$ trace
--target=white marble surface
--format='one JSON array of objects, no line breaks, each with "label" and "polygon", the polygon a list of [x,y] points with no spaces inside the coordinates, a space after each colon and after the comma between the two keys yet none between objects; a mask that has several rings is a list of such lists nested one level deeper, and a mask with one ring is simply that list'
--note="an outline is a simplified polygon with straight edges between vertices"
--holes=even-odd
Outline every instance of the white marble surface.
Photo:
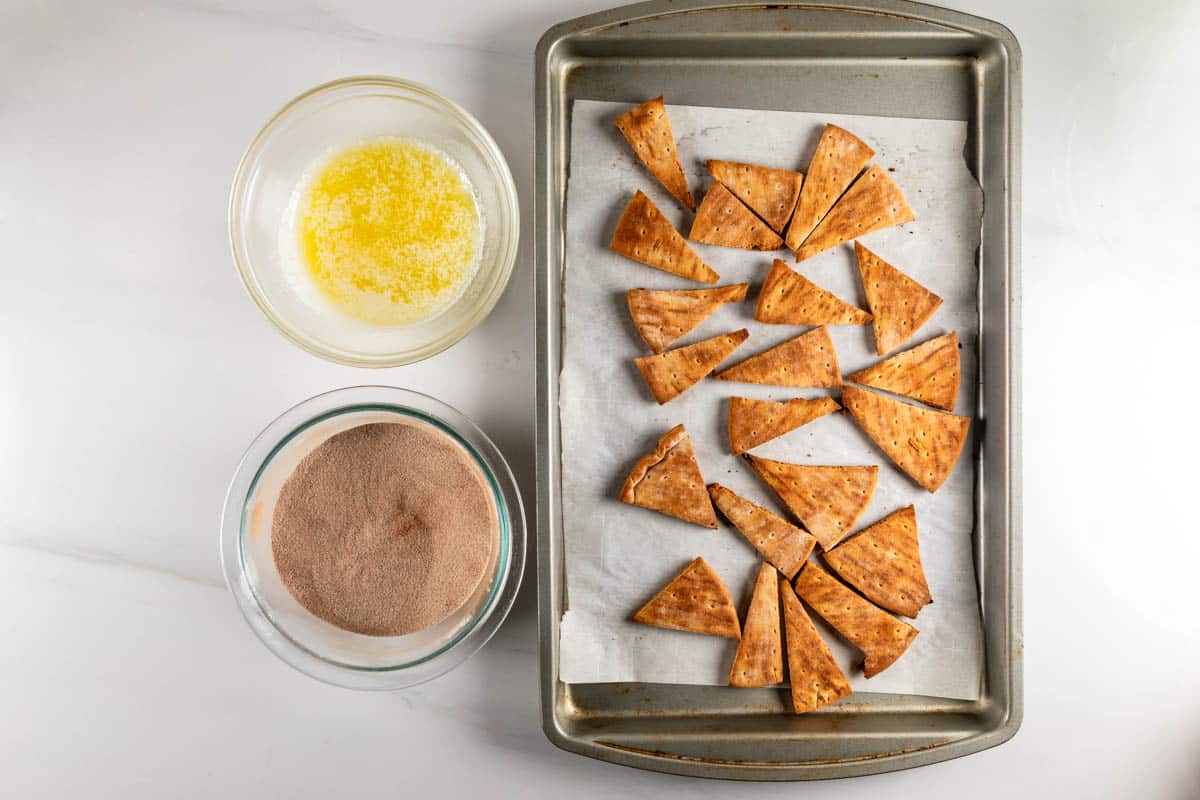
[{"label": "white marble surface", "polygon": [[598,8],[594,1],[383,3],[116,2],[97,4],[0,2],[0,738],[0,787],[12,797],[279,797],[466,795],[683,797],[847,796],[866,791],[924,797],[1091,796],[1197,797],[1200,793],[1200,626],[1196,619],[1195,432],[1189,352],[1200,273],[1191,238],[1200,212],[1197,168],[1200,7],[1188,2],[954,2],[1010,24],[1022,42],[1025,59],[1026,716],[1017,739],[994,751],[907,773],[804,787],[718,784],[631,771],[557,752],[538,725],[533,582],[495,641],[463,669],[428,686],[383,697],[328,688],[287,669],[254,640],[221,583],[214,533],[224,486],[245,444],[279,410],[324,389],[376,380],[432,392],[476,418],[504,450],[532,500],[531,258],[527,247],[506,297],[483,327],[450,351],[417,366],[374,374],[320,363],[277,336],[241,292],[226,245],[225,204],[232,171],[251,134],[281,102],[315,83],[355,73],[396,73],[435,85],[477,114],[507,152],[526,208],[531,208],[533,45],[548,24]]}]

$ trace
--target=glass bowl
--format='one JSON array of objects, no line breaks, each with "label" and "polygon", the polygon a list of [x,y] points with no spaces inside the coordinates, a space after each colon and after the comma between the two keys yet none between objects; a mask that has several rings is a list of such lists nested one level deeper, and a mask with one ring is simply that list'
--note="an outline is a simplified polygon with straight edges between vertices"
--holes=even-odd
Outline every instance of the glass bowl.
[{"label": "glass bowl", "polygon": [[[455,668],[482,647],[501,625],[511,607],[520,584],[524,562],[526,532],[522,505],[513,476],[500,452],[479,428],[456,410],[432,397],[394,387],[366,386],[335,390],[306,400],[278,417],[253,441],[238,466],[226,496],[220,530],[221,557],[226,581],[250,627],[270,650],[295,669],[328,683],[354,689],[395,690],[426,681]],[[292,597],[277,574],[271,548],[271,520],[279,490],[302,458],[332,435],[361,424],[402,420],[439,429],[460,447],[478,467],[490,489],[499,524],[493,562],[471,597],[445,620],[429,628],[402,636],[370,636],[348,632],[313,615]]]},{"label": "glass bowl", "polygon": [[[461,107],[420,84],[384,77],[354,77],[318,86],[290,102],[267,123],[247,149],[235,175],[229,206],[229,232],[234,259],[243,284],[258,307],[285,336],[313,354],[343,364],[368,367],[398,366],[427,358],[454,344],[481,322],[496,304],[512,273],[519,239],[519,213],[515,185],[503,155],[487,131]],[[483,228],[479,265],[456,301],[433,318],[405,325],[374,325],[339,314],[313,290],[302,267],[293,224],[297,191],[313,167],[338,150],[368,139],[384,136],[417,139],[437,147],[458,163],[474,187]]]}]

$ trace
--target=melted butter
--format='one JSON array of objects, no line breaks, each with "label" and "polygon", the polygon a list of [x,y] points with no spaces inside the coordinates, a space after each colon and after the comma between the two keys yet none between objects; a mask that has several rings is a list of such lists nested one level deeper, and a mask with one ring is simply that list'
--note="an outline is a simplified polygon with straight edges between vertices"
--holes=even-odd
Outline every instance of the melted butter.
[{"label": "melted butter", "polygon": [[367,141],[336,154],[318,170],[298,201],[298,230],[300,251],[306,272],[322,295],[344,314],[371,324],[403,324],[430,318],[455,301],[474,271],[480,239],[480,216],[471,185],[459,167],[441,151],[412,139],[384,138]]}]

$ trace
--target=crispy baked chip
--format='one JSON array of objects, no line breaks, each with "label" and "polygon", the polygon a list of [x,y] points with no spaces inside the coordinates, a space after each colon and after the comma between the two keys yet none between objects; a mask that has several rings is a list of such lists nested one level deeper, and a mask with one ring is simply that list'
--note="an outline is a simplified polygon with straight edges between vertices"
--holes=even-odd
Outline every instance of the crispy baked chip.
[{"label": "crispy baked chip", "polygon": [[617,253],[652,267],[703,283],[713,284],[719,280],[719,275],[697,255],[682,236],[654,205],[644,193],[638,191],[626,207],[619,221],[610,244],[610,249]]},{"label": "crispy baked chip", "polygon": [[927,322],[943,301],[940,297],[855,241],[857,260],[868,303],[873,315],[875,341],[877,354],[883,355],[907,341],[922,326]]},{"label": "crispy baked chip", "polygon": [[892,665],[906,650],[918,633],[917,629],[882,610],[860,596],[810,561],[795,579],[795,591],[813,610],[864,654],[864,676],[870,678]]},{"label": "crispy baked chip", "polygon": [[913,221],[915,217],[899,188],[886,172],[877,166],[872,166],[847,191],[797,251],[797,261],[803,260],[835,246],[879,230]]},{"label": "crispy baked chip", "polygon": [[849,533],[856,521],[870,504],[875,490],[878,474],[878,466],[809,466],[769,460],[747,454],[743,454],[753,468],[825,550],[832,548]]},{"label": "crispy baked chip", "polygon": [[714,183],[705,196],[696,214],[689,236],[690,240],[715,245],[752,250],[774,250],[782,247],[782,239],[761,220],[721,183]]},{"label": "crispy baked chip", "polygon": [[913,398],[946,411],[953,411],[959,390],[961,372],[959,351],[956,333],[952,332],[935,338],[908,350],[897,354],[871,367],[846,376],[845,380],[851,381]]},{"label": "crispy baked chip", "polygon": [[775,259],[760,291],[755,311],[755,319],[766,323],[808,325],[863,324],[871,321],[871,315],[857,307],[843,301],[790,268],[781,259]]},{"label": "crispy baked chip", "polygon": [[742,628],[742,634],[729,675],[729,685],[737,687],[761,687],[780,683],[783,678],[783,660],[777,575],[775,568],[764,562],[760,567],[752,597]]},{"label": "crispy baked chip", "polygon": [[847,385],[843,392],[843,405],[867,434],[891,460],[927,491],[933,493],[944,483],[962,452],[970,426],[970,418],[912,405],[869,390]]},{"label": "crispy baked chip", "polygon": [[709,485],[708,490],[712,501],[721,512],[756,549],[772,565],[789,578],[793,577],[800,569],[812,551],[815,541],[813,536],[767,510],[741,497],[722,485],[715,483]]},{"label": "crispy baked chip", "polygon": [[658,354],[696,327],[726,302],[740,302],[745,298],[749,285],[744,283],[708,289],[686,290],[660,290],[632,289],[627,292],[627,304],[638,333],[652,351]]},{"label": "crispy baked chip", "polygon": [[624,136],[637,156],[645,165],[651,173],[679,202],[691,210],[695,210],[694,200],[689,192],[662,97],[660,96],[626,112],[615,120],[615,124]]},{"label": "crispy baked chip", "polygon": [[826,562],[839,576],[876,604],[888,610],[914,619],[921,609],[932,600],[921,562],[915,508],[910,504],[869,527],[825,553]]},{"label": "crispy baked chip", "polygon": [[631,616],[631,620],[645,625],[737,639],[741,636],[737,611],[727,589],[713,570],[702,557],[697,557],[641,608]]},{"label": "crispy baked chip", "polygon": [[749,335],[745,328],[651,356],[638,357],[635,362],[649,388],[659,404],[664,404],[677,397],[711,372],[739,346]]},{"label": "crispy baked chip", "polygon": [[707,166],[711,176],[726,187],[763,220],[777,233],[783,233],[796,206],[804,178],[802,173],[743,163],[709,159]]},{"label": "crispy baked chip", "polygon": [[779,575],[779,590],[783,613],[789,677],[794,713],[799,714],[818,708],[850,695],[852,688],[808,616],[787,579]]},{"label": "crispy baked chip", "polygon": [[734,396],[729,399],[728,418],[728,432],[732,454],[738,455],[839,409],[840,405],[829,396],[815,399],[793,398],[786,401],[761,400]]},{"label": "crispy baked chip", "polygon": [[835,350],[827,328],[822,325],[745,360],[715,375],[716,379],[729,381],[797,387],[830,387],[843,385]]},{"label": "crispy baked chip", "polygon": [[825,128],[811,162],[796,210],[786,234],[788,248],[796,251],[860,173],[874,155],[874,151],[851,133],[835,125],[829,124]]},{"label": "crispy baked chip", "polygon": [[629,474],[620,493],[620,500],[713,529],[717,528],[717,520],[698,465],[688,433],[683,425],[677,425],[663,436],[652,451],[638,460]]}]

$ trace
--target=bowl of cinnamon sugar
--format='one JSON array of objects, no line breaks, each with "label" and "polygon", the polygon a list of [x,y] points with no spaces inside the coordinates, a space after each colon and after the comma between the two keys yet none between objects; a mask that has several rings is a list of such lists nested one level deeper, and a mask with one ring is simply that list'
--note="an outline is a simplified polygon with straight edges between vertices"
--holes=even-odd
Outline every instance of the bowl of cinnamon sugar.
[{"label": "bowl of cinnamon sugar", "polygon": [[221,558],[228,585],[249,625],[270,650],[296,669],[331,684],[355,689],[396,690],[430,680],[456,667],[480,649],[504,621],[518,590],[523,566],[526,534],[522,505],[512,473],[499,450],[470,419],[433,397],[394,387],[365,386],[331,391],[300,403],[269,424],[246,451],[227,492],[221,524]]}]

